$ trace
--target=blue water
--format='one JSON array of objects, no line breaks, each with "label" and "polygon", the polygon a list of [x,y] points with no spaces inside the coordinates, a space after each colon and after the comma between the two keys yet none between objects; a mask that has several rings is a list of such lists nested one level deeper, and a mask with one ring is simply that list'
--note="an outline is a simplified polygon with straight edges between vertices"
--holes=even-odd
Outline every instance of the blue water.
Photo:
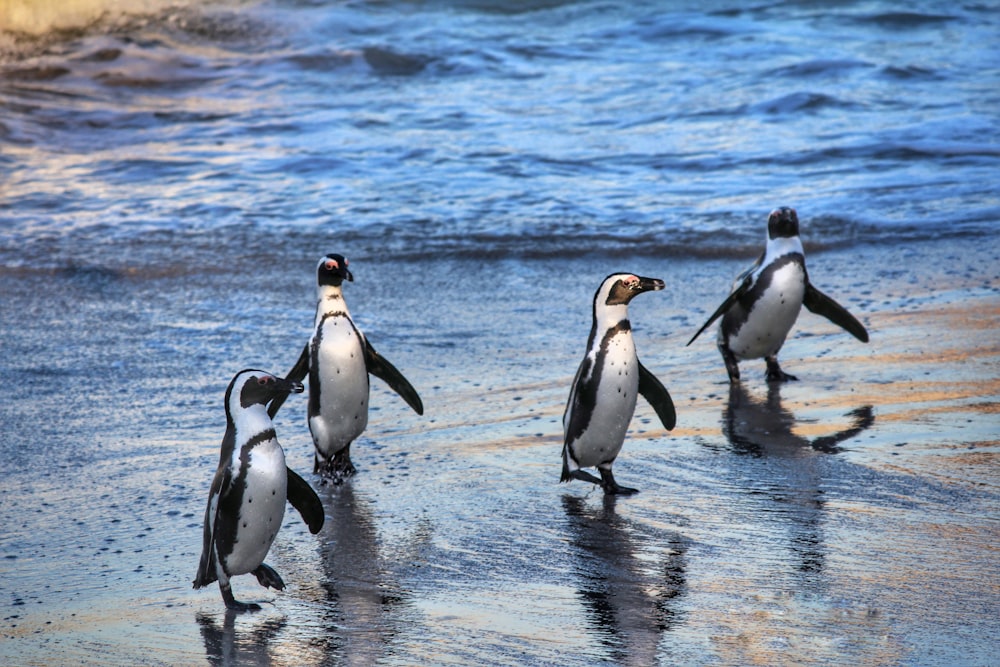
[{"label": "blue water", "polygon": [[[792,2],[388,2],[135,0],[129,13],[126,0],[0,0],[0,664],[523,665],[994,665],[1000,588],[997,575],[1000,277],[1000,11],[986,3]],[[349,256],[355,279],[344,295],[368,340],[417,387],[427,411],[419,418],[380,381],[374,381],[368,431],[351,448],[358,475],[341,487],[318,486],[302,397],[290,399],[275,423],[289,463],[321,491],[328,522],[314,537],[290,509],[268,559],[289,585],[278,594],[239,576],[236,597],[266,606],[258,615],[226,616],[217,589],[190,589],[201,550],[201,522],[223,435],[225,385],[240,367],[288,372],[312,332],[315,261],[327,251]],[[589,333],[593,290],[614,269],[663,278],[668,288],[636,299],[629,312],[643,363],[667,385],[677,407],[678,427],[668,434],[641,400],[614,473],[640,494],[610,502],[581,482],[559,485],[563,408]],[[762,360],[743,363],[744,388],[732,392],[710,334],[684,347],[762,245],[768,211],[783,204],[798,209],[812,281],[854,313],[872,334],[868,346],[805,311],[782,350],[781,365],[801,381],[767,388]]]},{"label": "blue water", "polygon": [[590,253],[617,256],[732,256],[758,253],[768,211],[781,204],[798,208],[807,249],[969,236],[994,237],[1000,210],[1000,12],[988,3],[916,2],[902,10],[888,2],[520,2],[271,2],[187,3],[154,13],[123,13],[118,3],[84,0],[79,25],[49,32],[0,32],[0,272],[85,266],[116,271],[155,265],[168,272],[200,271],[224,255],[272,259],[315,255],[317,246],[357,257],[555,257]]}]

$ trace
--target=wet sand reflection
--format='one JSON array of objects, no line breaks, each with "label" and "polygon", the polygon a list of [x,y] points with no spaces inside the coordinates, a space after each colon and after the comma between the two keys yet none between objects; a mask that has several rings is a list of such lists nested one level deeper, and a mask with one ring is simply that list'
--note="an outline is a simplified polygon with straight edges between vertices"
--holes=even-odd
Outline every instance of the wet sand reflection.
[{"label": "wet sand reflection", "polygon": [[600,638],[609,658],[621,664],[645,665],[656,664],[658,648],[662,636],[681,621],[676,605],[685,592],[686,543],[680,535],[656,530],[630,521],[615,513],[615,496],[602,496],[597,507],[586,498],[565,494],[562,500],[567,517],[571,544],[577,552],[576,574],[579,578],[578,595],[588,616],[593,633]]},{"label": "wet sand reflection", "polygon": [[268,666],[274,664],[269,648],[273,640],[280,635],[287,622],[286,617],[276,618],[264,617],[261,622],[249,629],[242,627],[237,631],[235,622],[237,617],[249,618],[248,616],[228,609],[224,613],[222,627],[218,625],[215,614],[199,612],[196,617],[205,646],[205,653],[209,664],[218,667],[225,667],[249,665]]},{"label": "wet sand reflection", "polygon": [[722,414],[723,432],[733,453],[771,459],[773,465],[757,468],[756,473],[767,471],[769,475],[751,480],[745,490],[751,495],[764,496],[774,503],[769,515],[784,521],[788,532],[789,548],[795,558],[795,567],[804,576],[821,574],[825,564],[825,549],[822,528],[825,501],[823,495],[820,463],[812,453],[835,454],[844,451],[840,444],[862,433],[875,422],[872,406],[864,406],[854,409],[846,415],[851,421],[849,426],[834,433],[809,439],[795,433],[796,420],[794,415],[781,405],[781,384],[769,383],[765,400],[753,398],[741,384],[731,386],[728,404]]},{"label": "wet sand reflection", "polygon": [[728,404],[723,413],[723,432],[734,452],[759,456],[794,456],[807,449],[834,454],[843,451],[839,444],[858,435],[874,423],[874,414],[872,406],[868,405],[857,408],[845,415],[853,420],[851,426],[833,434],[810,439],[795,434],[796,419],[792,413],[781,406],[781,384],[769,383],[765,401],[753,398],[741,384],[731,385]]},{"label": "wet sand reflection", "polygon": [[[323,635],[313,640],[331,658],[341,665],[374,664],[390,652],[393,639],[399,635],[403,618],[412,606],[412,595],[402,586],[390,563],[408,561],[405,553],[396,557],[386,553],[371,503],[349,483],[337,486],[327,486],[319,491],[327,510],[327,520],[320,534],[319,552],[323,575],[320,585],[326,597],[322,604],[323,618],[319,625]],[[420,527],[411,538],[418,545],[426,542],[425,527]],[[403,551],[409,553],[409,546],[404,546]]]}]

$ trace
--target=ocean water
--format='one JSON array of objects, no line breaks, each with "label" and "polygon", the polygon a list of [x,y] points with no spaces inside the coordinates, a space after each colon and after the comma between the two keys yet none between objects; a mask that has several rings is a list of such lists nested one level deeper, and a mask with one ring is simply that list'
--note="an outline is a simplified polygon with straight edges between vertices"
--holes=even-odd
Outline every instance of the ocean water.
[{"label": "ocean water", "polygon": [[[1000,232],[1000,12],[992,3],[786,2],[389,2],[118,0],[0,0],[0,620],[0,664],[267,665],[990,665],[996,663],[1000,599],[996,552],[1000,506]],[[223,391],[244,366],[287,372],[311,332],[316,261],[328,251],[347,255],[356,279],[344,290],[353,315],[372,342],[418,389],[427,410],[422,418],[375,380],[369,429],[351,449],[359,475],[335,488],[314,477],[304,398],[290,397],[275,423],[290,464],[316,486],[327,510],[326,527],[313,537],[290,509],[268,559],[289,586],[279,594],[237,577],[236,597],[265,604],[259,614],[226,615],[217,589],[192,590],[205,502],[224,430]],[[614,474],[639,495],[607,500],[583,483],[559,484],[562,410],[591,324],[591,298],[602,277],[620,269],[665,279],[668,289],[638,299],[629,307],[639,355],[675,398],[679,425],[668,434],[641,400]],[[868,346],[805,312],[782,351],[782,366],[801,381],[767,388],[761,361],[743,363],[744,385],[731,391],[710,334],[684,346],[762,245],[767,212],[782,204],[798,209],[812,282],[856,314],[872,335]]]},{"label": "ocean water", "polygon": [[703,2],[167,2],[7,0],[0,18],[0,271],[31,271],[83,266],[116,271],[201,271],[225,256],[283,258],[327,247],[360,257],[552,257],[590,253],[617,256],[728,256],[756,254],[768,211],[782,204],[798,208],[808,248],[972,236],[993,237],[998,216],[1000,13],[989,3],[913,2],[765,3]]}]

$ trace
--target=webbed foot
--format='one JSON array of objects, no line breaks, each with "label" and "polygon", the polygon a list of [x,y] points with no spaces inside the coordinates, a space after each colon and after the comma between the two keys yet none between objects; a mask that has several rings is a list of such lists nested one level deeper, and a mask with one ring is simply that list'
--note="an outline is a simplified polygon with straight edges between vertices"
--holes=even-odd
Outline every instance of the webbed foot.
[{"label": "webbed foot", "polygon": [[286,587],[279,574],[273,568],[263,563],[251,572],[257,579],[260,584],[266,588],[273,588],[277,590],[282,590]]},{"label": "webbed foot", "polygon": [[223,584],[220,580],[220,590],[227,609],[236,612],[260,611],[260,605],[253,603],[245,603],[235,600],[231,588],[230,584]]},{"label": "webbed foot", "polygon": [[590,473],[583,470],[578,469],[568,473],[569,479],[575,479],[599,485],[602,485],[602,480]]},{"label": "webbed foot", "polygon": [[718,348],[723,358],[726,368],[730,383],[735,384],[740,381],[740,372],[737,360],[733,352],[728,349],[729,348],[722,343],[718,343]]},{"label": "webbed foot", "polygon": [[315,457],[314,472],[321,474],[323,484],[330,483],[337,485],[341,484],[357,472],[350,458],[349,450],[349,446],[337,452],[331,459],[322,462],[318,456]]},{"label": "webbed foot", "polygon": [[797,377],[784,372],[779,365],[776,356],[766,358],[767,369],[766,374],[766,382],[775,382],[798,381]]},{"label": "webbed foot", "polygon": [[639,489],[621,486],[616,482],[610,469],[600,469],[601,479],[600,483],[606,495],[629,495],[637,493]]}]

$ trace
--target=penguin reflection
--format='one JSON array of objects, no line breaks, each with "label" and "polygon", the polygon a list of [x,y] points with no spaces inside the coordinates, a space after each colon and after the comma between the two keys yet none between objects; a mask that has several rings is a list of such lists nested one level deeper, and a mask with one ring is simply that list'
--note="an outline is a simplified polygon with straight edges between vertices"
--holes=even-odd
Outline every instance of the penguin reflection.
[{"label": "penguin reflection", "polygon": [[[567,517],[571,543],[578,553],[579,596],[591,620],[591,627],[610,652],[610,660],[624,664],[648,665],[657,663],[657,650],[662,636],[679,622],[679,613],[674,607],[685,591],[685,554],[687,547],[679,535],[645,529],[618,516],[615,511],[616,495],[604,495],[600,507],[594,507],[584,498],[565,494],[562,500]],[[638,552],[657,549],[657,559],[650,560]]]},{"label": "penguin reflection", "polygon": [[[321,640],[327,653],[337,657],[337,664],[375,664],[383,657],[400,628],[404,612],[411,598],[397,580],[387,562],[410,562],[409,553],[390,559],[384,554],[385,549],[380,540],[376,520],[369,502],[351,485],[325,486],[324,503],[330,516],[321,534],[319,553],[324,576],[321,585],[327,600],[323,603],[325,631]],[[422,528],[418,528],[417,543],[427,541]]]},{"label": "penguin reflection", "polygon": [[[216,623],[216,615],[202,612],[195,614],[205,646],[207,662],[214,667],[256,666],[267,667],[277,663],[272,660],[269,649],[270,644],[280,633],[286,624],[286,618],[270,619],[255,625],[250,631],[244,630],[237,633],[235,626],[236,618],[241,615],[236,610],[226,609],[222,627]],[[241,622],[247,618],[243,615]]]},{"label": "penguin reflection", "polygon": [[873,406],[860,407],[846,414],[853,420],[850,427],[830,435],[811,439],[794,435],[795,416],[781,406],[780,384],[772,383],[768,385],[766,402],[753,399],[741,384],[731,385],[728,405],[723,414],[723,432],[735,452],[757,456],[796,456],[810,449],[821,452],[834,454],[844,451],[839,445],[870,427],[874,421]]},{"label": "penguin reflection", "polygon": [[781,384],[769,383],[766,400],[753,399],[740,383],[730,385],[729,402],[723,414],[723,431],[734,453],[770,459],[771,464],[762,469],[769,473],[770,479],[756,477],[751,484],[751,494],[768,493],[776,503],[780,503],[780,511],[769,515],[788,517],[792,549],[799,561],[798,568],[802,573],[820,573],[825,562],[821,523],[824,504],[820,470],[821,464],[815,453],[834,454],[844,451],[840,444],[869,428],[874,421],[872,406],[864,406],[847,413],[852,422],[849,427],[829,435],[810,439],[794,434],[795,416],[781,405]]}]

